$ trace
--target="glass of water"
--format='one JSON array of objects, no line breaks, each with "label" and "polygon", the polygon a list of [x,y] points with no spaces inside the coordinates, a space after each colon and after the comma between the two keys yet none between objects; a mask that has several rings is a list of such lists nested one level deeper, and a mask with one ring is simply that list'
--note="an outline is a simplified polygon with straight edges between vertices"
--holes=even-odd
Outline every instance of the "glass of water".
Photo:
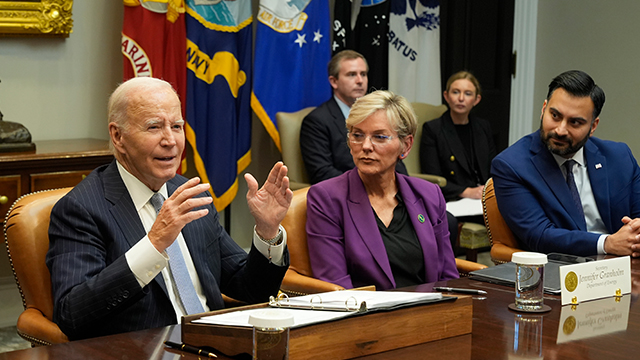
[{"label": "glass of water", "polygon": [[512,255],[512,260],[516,265],[515,298],[515,306],[516,310],[527,311],[539,311],[543,309],[544,279],[544,267],[548,260],[546,254],[530,252],[517,252]]}]

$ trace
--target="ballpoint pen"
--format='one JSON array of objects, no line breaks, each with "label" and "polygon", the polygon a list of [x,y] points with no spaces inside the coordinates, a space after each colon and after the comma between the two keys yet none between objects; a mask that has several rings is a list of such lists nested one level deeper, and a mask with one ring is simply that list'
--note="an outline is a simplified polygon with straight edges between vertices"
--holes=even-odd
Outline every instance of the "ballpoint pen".
[{"label": "ballpoint pen", "polygon": [[182,343],[183,344],[176,343],[169,341],[165,341],[164,344],[172,348],[199,355],[203,355],[208,357],[211,358],[217,358],[217,355],[214,354],[205,350],[201,349]]},{"label": "ballpoint pen", "polygon": [[434,287],[433,289],[437,291],[446,292],[454,292],[470,294],[481,295],[485,295],[488,293],[487,292],[483,290],[469,289],[458,288],[446,287]]}]

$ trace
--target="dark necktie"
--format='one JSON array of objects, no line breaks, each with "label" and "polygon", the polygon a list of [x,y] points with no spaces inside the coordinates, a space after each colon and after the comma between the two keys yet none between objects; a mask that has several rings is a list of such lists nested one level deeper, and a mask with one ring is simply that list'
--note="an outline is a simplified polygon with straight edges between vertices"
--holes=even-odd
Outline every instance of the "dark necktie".
[{"label": "dark necktie", "polygon": [[[204,312],[202,305],[197,296],[195,289],[188,272],[184,258],[177,240],[176,240],[165,250],[169,258],[169,265],[172,278],[175,285],[178,290],[180,299],[187,314],[195,314]],[[164,201],[164,197],[159,193],[155,193],[150,200],[150,202],[156,211],[156,215],[160,210]]]},{"label": "dark necktie", "polygon": [[573,201],[577,208],[582,218],[584,218],[584,213],[580,197],[575,181],[574,175],[572,171],[573,166],[578,163],[574,160],[566,160],[563,165],[565,167],[567,175],[566,177],[566,181],[571,193]]}]

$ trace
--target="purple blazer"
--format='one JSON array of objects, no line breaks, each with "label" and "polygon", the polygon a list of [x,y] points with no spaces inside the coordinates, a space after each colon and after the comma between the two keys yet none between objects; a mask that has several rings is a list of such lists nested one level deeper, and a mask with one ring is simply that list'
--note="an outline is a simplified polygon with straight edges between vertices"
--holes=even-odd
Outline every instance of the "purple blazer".
[{"label": "purple blazer", "polygon": [[[373,285],[379,290],[391,289],[396,287],[386,251],[377,223],[364,186],[359,176],[356,167],[337,177],[312,185],[308,193],[307,214],[306,227],[310,259],[314,277],[348,288]],[[421,179],[410,177],[396,173],[398,187],[422,248],[425,266],[425,282],[432,282],[451,279],[459,277],[450,243],[446,211],[446,203],[438,186]]]}]

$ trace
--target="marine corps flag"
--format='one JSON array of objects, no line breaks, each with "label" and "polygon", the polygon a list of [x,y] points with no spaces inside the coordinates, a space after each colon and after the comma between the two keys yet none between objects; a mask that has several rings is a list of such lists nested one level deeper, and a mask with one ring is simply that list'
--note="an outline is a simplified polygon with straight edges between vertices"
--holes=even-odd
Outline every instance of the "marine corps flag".
[{"label": "marine corps flag", "polygon": [[251,162],[251,110],[250,106],[251,90],[251,67],[252,23],[251,0],[222,1],[218,0],[187,0],[187,45],[186,49],[187,73],[187,118],[186,137],[193,149],[193,158],[196,169],[202,180],[210,183],[216,209],[220,211],[232,202],[238,190],[238,176]]},{"label": "marine corps flag", "polygon": [[328,80],[327,65],[330,59],[329,7],[328,0],[261,0],[257,18],[258,22],[256,36],[253,92],[251,102],[252,108],[280,150],[280,139],[275,116],[277,112],[294,112],[310,106],[318,106],[331,97],[331,90]]},{"label": "marine corps flag", "polygon": [[438,0],[391,0],[391,10],[389,40],[389,89],[405,97],[412,102],[421,102],[436,105],[441,104],[442,97],[440,67],[440,9]]},{"label": "marine corps flag", "polygon": [[121,50],[124,58],[123,76],[125,81],[134,77],[145,76],[159,78],[169,82],[177,92],[181,100],[183,117],[185,115],[186,81],[186,68],[185,51],[186,47],[185,12],[184,0],[159,0],[155,1],[143,0],[124,0],[124,20],[122,34]]}]

